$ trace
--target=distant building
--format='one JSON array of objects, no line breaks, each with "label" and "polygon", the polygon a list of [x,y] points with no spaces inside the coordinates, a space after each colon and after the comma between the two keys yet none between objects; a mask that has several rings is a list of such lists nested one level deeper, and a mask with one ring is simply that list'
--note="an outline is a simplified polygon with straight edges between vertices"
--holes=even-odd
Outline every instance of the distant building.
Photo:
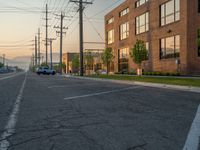
[{"label": "distant building", "polygon": [[126,0],[122,4],[113,10],[105,16],[106,47],[112,47],[115,58],[112,64],[114,72],[119,72],[126,70],[129,72],[136,69],[137,67],[130,56],[130,51],[136,42],[137,39],[143,40],[149,53],[149,59],[142,64],[145,71],[177,72],[181,72],[183,74],[200,74],[200,0]]},{"label": "distant building", "polygon": [[[102,49],[85,49],[84,52],[84,72],[87,74],[91,74],[96,73],[96,72],[104,69],[104,66],[102,60],[102,55],[104,50]],[[63,71],[68,74],[69,73],[77,73],[79,72],[79,68],[76,68],[72,66],[72,62],[75,57],[79,57],[79,53],[72,53],[68,52],[68,53],[63,54],[63,63],[67,64],[66,65],[66,70]]]},{"label": "distant building", "polygon": [[85,49],[84,52],[84,65],[85,73],[88,74],[93,74],[104,69],[104,66],[102,60],[102,55],[104,51],[104,49]]},{"label": "distant building", "polygon": [[64,62],[66,66],[66,70],[63,71],[66,73],[77,73],[78,72],[77,68],[73,68],[72,63],[72,62],[74,58],[74,57],[78,55],[79,57],[79,53],[71,53],[67,52],[69,53],[64,53],[63,56],[63,64]]}]

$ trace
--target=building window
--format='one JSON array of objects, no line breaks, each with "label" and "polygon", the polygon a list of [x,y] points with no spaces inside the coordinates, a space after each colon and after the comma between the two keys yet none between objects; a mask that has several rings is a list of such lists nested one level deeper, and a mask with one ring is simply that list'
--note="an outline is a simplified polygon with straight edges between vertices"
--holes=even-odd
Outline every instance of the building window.
[{"label": "building window", "polygon": [[136,8],[146,3],[147,2],[149,1],[147,0],[138,0],[135,4],[135,6]]},{"label": "building window", "polygon": [[198,29],[198,40],[197,38],[198,44],[198,57],[200,57],[200,29]]},{"label": "building window", "polygon": [[127,73],[128,71],[128,64],[129,50],[128,48],[123,48],[119,50],[119,72],[123,73]]},{"label": "building window", "polygon": [[161,26],[163,26],[170,23],[180,20],[180,0],[172,0],[162,5],[161,6],[160,10],[161,16],[160,14],[161,18]]},{"label": "building window", "polygon": [[107,20],[107,24],[110,24],[114,22],[114,17],[111,18]]},{"label": "building window", "polygon": [[113,29],[107,32],[107,39],[108,39],[107,43],[110,44],[114,43],[114,30]]},{"label": "building window", "polygon": [[124,16],[129,13],[129,8],[125,8],[127,9],[122,10],[119,14],[120,17]]},{"label": "building window", "polygon": [[200,13],[200,0],[198,0],[198,13]]},{"label": "building window", "polygon": [[136,34],[139,34],[144,32],[149,31],[149,12],[147,12],[137,17],[136,18]]},{"label": "building window", "polygon": [[125,39],[129,37],[129,22],[127,22],[121,25],[120,26],[120,40],[121,40]]},{"label": "building window", "polygon": [[160,59],[176,58],[178,58],[180,55],[180,36],[178,35],[170,37],[167,38],[164,38],[160,40]]}]

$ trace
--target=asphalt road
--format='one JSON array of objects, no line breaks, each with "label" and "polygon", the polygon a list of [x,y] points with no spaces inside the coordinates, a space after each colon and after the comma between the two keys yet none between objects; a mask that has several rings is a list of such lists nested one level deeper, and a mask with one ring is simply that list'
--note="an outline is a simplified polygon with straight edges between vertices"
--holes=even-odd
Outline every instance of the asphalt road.
[{"label": "asphalt road", "polygon": [[[38,76],[34,74],[28,73],[26,77],[26,81],[21,100],[19,111],[16,115],[16,121],[15,130],[7,139],[9,143],[8,150],[182,150],[190,128],[200,102],[200,95],[194,93],[163,89],[127,85],[96,81],[85,80],[55,76]],[[5,127],[8,121],[18,95],[25,77],[25,73],[17,76],[0,81],[0,136],[5,131]]]}]

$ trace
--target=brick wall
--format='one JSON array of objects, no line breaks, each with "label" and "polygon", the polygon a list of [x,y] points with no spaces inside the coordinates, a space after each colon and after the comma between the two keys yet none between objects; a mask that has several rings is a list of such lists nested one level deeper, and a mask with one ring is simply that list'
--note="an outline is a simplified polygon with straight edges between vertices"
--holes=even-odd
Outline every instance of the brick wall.
[{"label": "brick wall", "polygon": [[[200,25],[200,15],[197,10],[197,0],[180,0],[180,20],[176,22],[160,27],[160,5],[170,0],[149,0],[149,2],[143,5],[138,8],[135,8],[135,4],[136,0],[127,0],[105,16],[105,35],[109,30],[114,29],[115,31],[115,43],[105,46],[110,47],[114,50],[115,59],[114,60],[114,71],[118,73],[118,50],[122,48],[127,47],[132,48],[138,38],[146,42],[147,40],[150,44],[150,52],[149,61],[145,62],[145,70],[150,71],[175,72],[176,72],[178,67],[176,63],[176,59],[170,59],[160,60],[160,39],[176,35],[180,35],[180,69],[183,74],[200,73],[200,59],[197,55],[197,30]],[[137,35],[136,36],[135,29],[135,18],[140,15],[148,11],[150,12],[150,30],[147,32]],[[119,39],[119,25],[129,20],[130,33],[129,38],[121,41]],[[123,17],[119,17],[119,12],[123,10],[129,6],[129,14]],[[129,59],[129,70],[137,68],[137,65],[133,62],[131,56]],[[114,23],[107,25],[106,22],[110,17],[114,17]]]}]

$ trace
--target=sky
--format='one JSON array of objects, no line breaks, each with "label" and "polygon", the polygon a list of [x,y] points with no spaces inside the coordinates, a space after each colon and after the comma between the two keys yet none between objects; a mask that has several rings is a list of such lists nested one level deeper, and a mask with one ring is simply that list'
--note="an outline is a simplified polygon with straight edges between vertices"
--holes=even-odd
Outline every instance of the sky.
[{"label": "sky", "polygon": [[[34,51],[34,40],[39,27],[41,30],[41,52],[44,53],[45,51],[44,43],[45,35],[45,4],[48,3],[49,11],[49,38],[57,38],[53,43],[53,52],[55,53],[59,52],[59,38],[54,27],[60,25],[60,21],[58,16],[55,14],[60,14],[62,10],[65,15],[64,26],[69,28],[65,30],[66,34],[63,39],[63,53],[68,52],[78,52],[79,48],[79,25],[78,18],[77,5],[68,1],[70,0],[0,0],[0,16],[1,22],[0,27],[0,57],[2,54],[6,54],[6,58],[11,59],[16,58],[14,57],[31,56]],[[93,5],[87,5],[84,11],[84,42],[104,42],[104,17],[108,12],[126,0],[94,0]],[[84,49],[91,48],[104,48],[104,44],[95,45],[93,44],[84,44]]]}]

